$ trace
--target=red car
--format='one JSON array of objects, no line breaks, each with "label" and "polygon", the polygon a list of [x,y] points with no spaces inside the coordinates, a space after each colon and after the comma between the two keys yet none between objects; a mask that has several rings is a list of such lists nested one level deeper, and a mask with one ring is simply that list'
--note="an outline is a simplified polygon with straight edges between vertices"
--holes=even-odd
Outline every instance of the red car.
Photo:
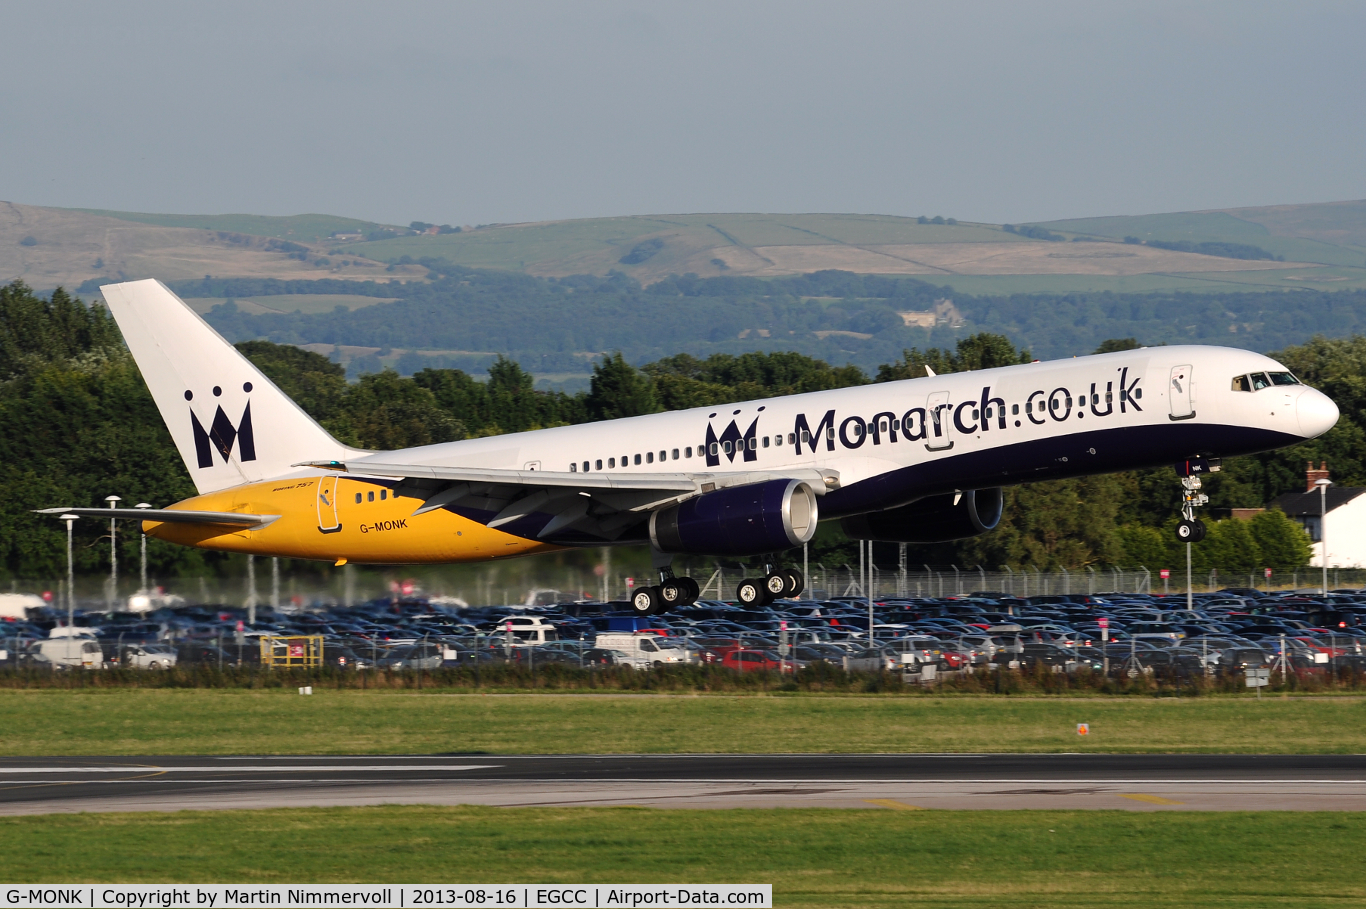
[{"label": "red car", "polygon": [[791,661],[784,661],[776,654],[770,651],[750,650],[729,650],[722,655],[721,665],[739,671],[756,671],[760,670],[781,671],[793,671],[793,665]]}]

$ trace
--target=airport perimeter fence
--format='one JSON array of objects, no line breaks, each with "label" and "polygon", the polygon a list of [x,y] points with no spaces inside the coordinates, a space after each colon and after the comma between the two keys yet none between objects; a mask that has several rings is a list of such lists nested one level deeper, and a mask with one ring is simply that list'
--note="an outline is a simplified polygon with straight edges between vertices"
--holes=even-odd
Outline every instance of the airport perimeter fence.
[{"label": "airport perimeter fence", "polygon": [[[988,569],[982,566],[875,564],[868,568],[808,562],[804,600],[865,596],[865,590],[875,599],[891,597],[961,597],[979,593],[1017,597],[1061,595],[1131,593],[1156,595],[1185,593],[1187,586],[1186,568],[1115,567],[1045,570],[1029,567]],[[202,578],[179,578],[153,582],[153,586],[191,605],[216,605],[242,608],[252,602],[289,612],[336,606],[354,606],[392,593],[378,577],[333,589],[301,590],[287,577],[287,584],[273,587],[269,578],[260,578],[254,590],[247,578],[222,577],[209,582]],[[1290,590],[1317,591],[1323,583],[1321,568],[1248,571],[1206,568],[1191,572],[1191,591],[1204,594],[1226,588],[1250,588],[1270,593]],[[549,603],[584,599],[585,590],[551,588],[549,579],[531,580],[529,589],[508,585],[476,584],[436,599],[442,606],[465,602],[471,607]],[[737,565],[677,565],[699,581],[704,598],[734,601],[739,582],[762,569]],[[77,578],[77,609],[116,610],[138,594],[136,582],[121,582],[118,597],[112,596],[105,578]],[[61,610],[67,601],[64,579],[15,579],[8,582],[12,592],[48,593],[51,606]],[[620,575],[612,578],[589,598],[627,599],[634,588],[654,582],[649,577]],[[1366,589],[1366,568],[1329,568],[1328,589]]]},{"label": "airport perimeter fence", "polygon": [[[1194,672],[1128,664],[1116,658],[1107,673],[1084,666],[1069,669],[1037,663],[1027,668],[989,668],[937,673],[931,681],[916,672],[846,670],[835,663],[815,662],[788,673],[770,670],[741,672],[713,664],[688,664],[637,670],[622,666],[580,667],[559,663],[537,666],[499,664],[420,670],[344,670],[333,667],[274,669],[257,666],[186,666],[162,670],[112,669],[100,671],[61,670],[32,666],[0,669],[0,689],[242,689],[295,691],[324,694],[328,691],[392,691],[548,693],[566,692],[753,693],[815,693],[901,696],[1102,695],[1199,697],[1213,695],[1256,697],[1242,670]],[[1352,694],[1366,691],[1366,673],[1360,660],[1320,666],[1270,670],[1262,694]]]},{"label": "airport perimeter fence", "polygon": [[[1016,597],[1083,594],[1094,595],[1129,593],[1157,595],[1185,593],[1187,581],[1185,567],[1168,569],[1168,577],[1162,578],[1163,569],[1106,567],[1048,571],[1031,568],[989,570],[979,566],[874,566],[863,570],[847,565],[830,567],[815,562],[809,565],[805,598],[864,597],[866,589],[873,599],[892,597],[963,597],[978,593]],[[1229,588],[1251,588],[1269,593],[1290,590],[1318,590],[1322,582],[1321,569],[1309,568],[1249,572],[1218,569],[1192,571],[1191,590],[1199,594]],[[703,595],[733,600],[735,584],[749,575],[743,569],[717,567],[705,581]],[[1328,572],[1329,589],[1366,589],[1366,569],[1330,568]]]}]

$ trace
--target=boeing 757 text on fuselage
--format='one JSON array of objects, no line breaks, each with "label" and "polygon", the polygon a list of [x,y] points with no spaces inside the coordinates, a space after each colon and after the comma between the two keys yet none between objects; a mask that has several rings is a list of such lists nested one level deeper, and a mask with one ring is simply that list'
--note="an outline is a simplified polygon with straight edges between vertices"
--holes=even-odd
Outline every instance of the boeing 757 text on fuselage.
[{"label": "boeing 757 text on fuselage", "polygon": [[[698,584],[667,569],[674,554],[745,556],[777,554],[811,540],[819,520],[841,519],[845,531],[856,538],[921,543],[963,538],[992,530],[1002,515],[1002,486],[1177,463],[1196,475],[1220,458],[1279,448],[1321,435],[1336,423],[1338,408],[1269,357],[1241,350],[1201,346],[1160,347],[907,380],[381,452],[355,449],[338,442],[158,280],[141,280],[101,288],[200,494],[162,510],[63,508],[48,511],[141,519],[145,534],[184,545],[261,555],[360,563],[435,563],[499,559],[572,547],[649,543],[661,570],[661,583],[637,590],[632,608],[647,614],[692,602]],[[738,591],[745,600],[796,595],[804,583],[797,571],[776,569]],[[1193,517],[1189,479],[1182,538],[1197,539],[1204,528]]]}]

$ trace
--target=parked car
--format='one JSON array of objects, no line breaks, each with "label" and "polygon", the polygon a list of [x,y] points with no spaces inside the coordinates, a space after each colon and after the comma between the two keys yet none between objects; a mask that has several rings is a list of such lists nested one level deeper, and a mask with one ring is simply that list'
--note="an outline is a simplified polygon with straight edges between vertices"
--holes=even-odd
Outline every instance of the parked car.
[{"label": "parked car", "polygon": [[117,664],[125,668],[134,668],[156,670],[168,669],[177,665],[178,660],[176,652],[167,644],[150,643],[125,645],[117,651]]},{"label": "parked car", "polygon": [[725,653],[721,665],[741,672],[765,670],[776,671],[792,671],[794,668],[792,660],[784,660],[776,653],[771,651],[751,650],[735,650]]}]

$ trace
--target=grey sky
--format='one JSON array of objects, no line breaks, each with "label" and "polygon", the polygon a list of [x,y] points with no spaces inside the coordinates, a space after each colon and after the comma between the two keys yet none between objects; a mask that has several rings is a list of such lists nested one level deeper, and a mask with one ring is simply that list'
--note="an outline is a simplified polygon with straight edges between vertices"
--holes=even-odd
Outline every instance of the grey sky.
[{"label": "grey sky", "polygon": [[414,219],[461,224],[690,211],[853,211],[1003,221],[1365,198],[1366,3],[1254,2],[896,2],[416,3],[64,3],[43,1],[0,5],[0,123],[0,198],[29,204],[190,213],[335,213],[403,224]]}]

